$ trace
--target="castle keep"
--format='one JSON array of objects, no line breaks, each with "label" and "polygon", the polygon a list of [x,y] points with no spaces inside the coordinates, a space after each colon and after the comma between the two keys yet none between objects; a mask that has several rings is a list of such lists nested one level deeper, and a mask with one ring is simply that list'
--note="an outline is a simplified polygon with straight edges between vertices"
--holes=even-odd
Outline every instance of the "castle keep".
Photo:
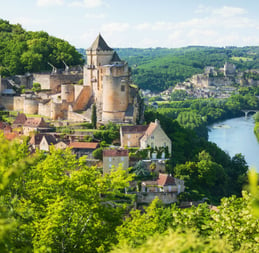
[{"label": "castle keep", "polygon": [[93,102],[97,104],[98,119],[104,122],[111,121],[119,122],[122,121],[136,122],[138,115],[138,90],[130,85],[130,71],[127,63],[121,60],[115,51],[108,46],[100,34],[93,43],[91,47],[87,49],[87,64],[84,68],[84,85],[89,86],[92,93]]},{"label": "castle keep", "polygon": [[[87,51],[87,64],[84,66],[83,73],[68,71],[68,69],[62,73],[54,71],[50,74],[33,74],[31,81],[27,86],[32,87],[32,82],[37,82],[41,84],[42,91],[36,94],[24,94],[21,96],[0,96],[0,104],[9,110],[19,111],[29,114],[37,114],[48,117],[54,120],[59,119],[67,119],[73,121],[90,121],[91,117],[91,109],[93,104],[96,104],[97,112],[97,121],[105,123],[109,121],[116,122],[120,122],[135,123],[139,117],[139,107],[140,101],[137,88],[130,85],[130,70],[127,63],[121,60],[115,51],[109,47],[100,34]],[[83,84],[79,86],[78,81],[83,78]]]}]

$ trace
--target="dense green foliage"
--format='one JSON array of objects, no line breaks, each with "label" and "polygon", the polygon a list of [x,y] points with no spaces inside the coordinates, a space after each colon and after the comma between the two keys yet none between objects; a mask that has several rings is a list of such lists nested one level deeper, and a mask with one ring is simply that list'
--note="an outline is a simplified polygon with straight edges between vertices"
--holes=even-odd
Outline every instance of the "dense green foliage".
[{"label": "dense green foliage", "polygon": [[[124,188],[129,186],[132,176],[122,169],[118,169],[104,176],[94,167],[87,167],[84,162],[84,157],[78,160],[67,150],[63,151],[51,149],[50,154],[37,153],[32,156],[28,154],[26,142],[9,142],[0,135],[0,244],[1,252],[110,252],[111,248],[116,247],[112,252],[167,252],[238,252],[258,252],[259,216],[257,181],[256,177],[252,178],[251,189],[253,197],[243,191],[243,198],[232,197],[223,199],[216,211],[210,210],[207,204],[185,209],[180,209],[175,205],[166,208],[156,198],[144,212],[132,209],[128,215],[131,201],[135,199],[133,195],[124,194]],[[199,156],[199,163],[205,160],[210,164],[211,158],[203,151]],[[220,168],[213,161],[210,166]]]},{"label": "dense green foliage", "polygon": [[25,31],[19,24],[14,25],[4,20],[0,19],[0,75],[4,76],[8,76],[16,74],[23,74],[27,72],[37,72],[51,69],[48,62],[59,68],[64,68],[63,60],[68,65],[76,65],[84,63],[82,57],[75,48],[65,41],[48,35],[48,33],[42,31],[38,32]]},{"label": "dense green foliage", "polygon": [[67,150],[63,151],[53,150],[47,155],[40,153],[28,158],[26,145],[15,142],[9,142],[0,137],[1,141],[0,150],[1,154],[0,159],[0,241],[1,252],[101,252],[107,252],[112,243],[116,242],[114,230],[122,221],[127,203],[117,201],[125,196],[122,192],[132,178],[124,170],[120,169],[104,176],[94,167],[87,167],[84,162],[84,158],[78,160]]},{"label": "dense green foliage", "polygon": [[124,221],[123,225],[117,228],[119,244],[114,252],[162,252],[166,253],[173,252],[258,252],[259,248],[259,240],[258,236],[259,230],[259,221],[257,217],[252,215],[251,198],[246,192],[243,192],[243,198],[238,198],[234,197],[222,199],[221,205],[215,210],[210,210],[206,203],[195,207],[184,209],[180,209],[175,206],[168,208],[162,207],[160,202],[155,199],[143,214],[138,210],[131,211],[130,216]]},{"label": "dense green foliage", "polygon": [[209,142],[202,137],[198,137],[194,131],[188,128],[182,128],[177,121],[166,115],[153,110],[149,110],[144,113],[148,123],[157,119],[159,119],[161,126],[172,141],[172,155],[168,168],[169,172],[177,177],[185,180],[185,185],[187,186],[185,199],[208,197],[212,202],[218,202],[223,196],[230,196],[233,194],[240,196],[242,187],[247,180],[246,174],[248,167],[242,155],[238,154],[232,158],[213,143]]},{"label": "dense green foliage", "polygon": [[227,99],[219,99],[215,98],[205,99],[195,99],[179,101],[172,101],[168,103],[161,103],[156,111],[159,113],[176,120],[182,126],[194,130],[200,136],[207,138],[207,126],[217,121],[223,120],[244,115],[244,113],[240,110],[250,109],[259,110],[259,100],[255,95],[259,89],[256,87],[250,87],[248,88],[239,88],[239,94],[233,95]]},{"label": "dense green foliage", "polygon": [[254,132],[257,138],[257,139],[259,143],[259,113],[258,111],[255,115],[254,120],[255,118],[255,123]]},{"label": "dense green foliage", "polygon": [[220,69],[226,61],[234,63],[237,67],[237,69],[242,70],[259,68],[259,47],[244,47],[240,48],[236,47],[221,48],[215,47],[190,46],[190,47],[176,49],[158,48],[138,49],[134,48],[116,49],[121,58],[127,61],[132,68],[133,80],[141,89],[149,89],[153,91],[161,91],[166,89],[171,86],[174,86],[177,82],[181,82],[197,73],[202,73],[205,66],[213,66]]}]

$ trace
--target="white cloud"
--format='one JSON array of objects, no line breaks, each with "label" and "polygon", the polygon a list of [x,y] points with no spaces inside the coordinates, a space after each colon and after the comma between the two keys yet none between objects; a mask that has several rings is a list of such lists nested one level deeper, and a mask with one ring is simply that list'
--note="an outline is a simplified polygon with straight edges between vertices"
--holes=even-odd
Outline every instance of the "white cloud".
[{"label": "white cloud", "polygon": [[62,5],[64,4],[64,0],[37,0],[37,5],[40,6],[51,6],[58,5]]},{"label": "white cloud", "polygon": [[115,22],[114,23],[110,23],[104,24],[101,26],[101,30],[105,32],[110,32],[108,33],[117,32],[123,32],[127,31],[130,27],[131,26],[127,23],[123,23]]},{"label": "white cloud", "polygon": [[246,10],[242,8],[236,7],[226,6],[221,7],[223,8],[219,8],[212,11],[213,14],[219,15],[223,17],[230,17],[246,14]]},{"label": "white cloud", "polygon": [[78,7],[91,8],[96,8],[101,6],[105,4],[104,3],[103,0],[85,0],[81,1],[74,1],[68,5]]}]

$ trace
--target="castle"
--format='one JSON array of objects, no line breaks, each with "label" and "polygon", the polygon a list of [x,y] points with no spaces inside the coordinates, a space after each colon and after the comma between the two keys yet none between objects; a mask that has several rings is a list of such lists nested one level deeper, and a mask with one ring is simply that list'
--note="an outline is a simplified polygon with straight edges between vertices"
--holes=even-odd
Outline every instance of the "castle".
[{"label": "castle", "polygon": [[[83,69],[83,73],[69,71],[67,67],[65,73],[59,73],[53,68],[52,74],[32,74],[32,78],[26,79],[26,87],[32,87],[32,82],[37,82],[41,84],[42,91],[35,94],[23,94],[20,96],[13,96],[13,94],[6,94],[5,91],[10,90],[0,84],[0,91],[2,95],[0,98],[0,104],[7,109],[26,113],[27,114],[38,114],[54,120],[59,119],[67,119],[71,121],[91,121],[91,113],[92,105],[96,104],[97,118],[98,122],[105,123],[109,121],[116,122],[136,123],[140,117],[140,99],[137,88],[133,85],[130,85],[130,69],[127,62],[121,60],[118,55],[113,49],[109,47],[100,34],[99,34],[91,46],[87,51],[87,63]],[[83,78],[83,84],[78,84],[78,81]]]}]

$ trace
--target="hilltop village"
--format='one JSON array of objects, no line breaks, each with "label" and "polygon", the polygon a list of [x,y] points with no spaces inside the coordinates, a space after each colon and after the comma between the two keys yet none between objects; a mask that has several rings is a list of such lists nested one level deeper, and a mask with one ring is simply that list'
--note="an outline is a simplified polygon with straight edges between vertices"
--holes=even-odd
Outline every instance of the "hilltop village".
[{"label": "hilltop village", "polygon": [[[136,182],[132,182],[132,187],[137,195],[137,204],[150,203],[156,197],[162,200],[166,205],[177,201],[177,196],[185,190],[184,181],[173,177],[167,173],[167,164],[172,153],[172,142],[161,127],[160,122],[156,120],[147,125],[143,125],[143,107],[138,88],[131,83],[130,72],[127,62],[121,60],[117,53],[109,47],[100,34],[87,50],[87,63],[82,70],[68,67],[63,71],[59,71],[53,66],[52,73],[39,73],[0,79],[0,104],[7,113],[12,111],[13,119],[10,123],[0,122],[0,128],[6,138],[10,140],[27,135],[30,152],[34,153],[37,149],[48,153],[53,146],[58,149],[70,148],[77,158],[86,156],[87,165],[95,165],[102,169],[103,174],[109,173],[111,169],[121,166],[125,169],[132,168],[142,181],[140,186]],[[17,96],[15,90],[22,87],[30,91]],[[40,84],[40,89],[32,91],[35,83]],[[113,140],[112,145],[106,144]]]},{"label": "hilltop village", "polygon": [[148,98],[155,97],[162,99],[166,101],[171,99],[172,92],[179,91],[185,92],[186,95],[190,98],[222,98],[229,98],[233,94],[237,94],[239,87],[259,87],[259,69],[252,69],[244,71],[239,71],[233,63],[225,62],[224,66],[218,69],[212,66],[206,66],[203,73],[194,75],[183,82],[177,83],[175,87],[171,87],[168,89],[158,94],[157,93],[153,93],[149,90],[142,91],[143,96],[145,96]]}]

